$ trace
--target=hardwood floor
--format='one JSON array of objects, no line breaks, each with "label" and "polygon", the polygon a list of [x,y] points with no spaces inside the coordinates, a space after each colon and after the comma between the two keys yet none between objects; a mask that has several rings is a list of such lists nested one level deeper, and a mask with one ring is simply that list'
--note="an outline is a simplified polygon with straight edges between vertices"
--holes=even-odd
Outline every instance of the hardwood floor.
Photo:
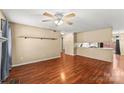
[{"label": "hardwood floor", "polygon": [[[63,57],[55,59],[42,62],[39,62],[31,64],[20,66],[12,68],[10,75],[6,82],[10,81],[11,79],[15,79],[19,80],[21,84],[82,84],[90,84],[113,83],[124,83],[122,77],[119,81],[116,77],[119,77],[115,75],[117,74],[116,70],[118,69],[118,66],[115,66],[117,62],[114,63],[114,67],[112,63],[88,58],[79,56],[75,56],[63,55],[61,56]],[[118,58],[116,55],[114,61],[116,60],[116,62]]]}]

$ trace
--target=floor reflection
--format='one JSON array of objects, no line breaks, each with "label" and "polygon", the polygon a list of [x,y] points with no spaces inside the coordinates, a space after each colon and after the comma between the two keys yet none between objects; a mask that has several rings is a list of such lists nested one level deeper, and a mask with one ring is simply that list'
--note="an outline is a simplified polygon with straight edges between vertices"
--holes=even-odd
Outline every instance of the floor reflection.
[{"label": "floor reflection", "polygon": [[117,55],[113,55],[113,66],[112,71],[111,80],[115,83],[124,83],[124,56]]},{"label": "floor reflection", "polygon": [[61,72],[60,76],[62,81],[65,81],[66,79],[65,73],[63,72]]}]

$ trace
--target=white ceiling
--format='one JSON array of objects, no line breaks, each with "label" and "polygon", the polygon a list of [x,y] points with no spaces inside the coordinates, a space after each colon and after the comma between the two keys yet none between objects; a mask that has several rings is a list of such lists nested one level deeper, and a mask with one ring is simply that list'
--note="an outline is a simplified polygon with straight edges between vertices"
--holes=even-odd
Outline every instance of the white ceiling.
[{"label": "white ceiling", "polygon": [[[89,9],[91,10],[83,9],[69,9],[61,10],[57,9],[53,10],[49,9],[45,10],[46,9],[39,9],[21,10],[16,9],[12,10],[10,9],[6,9],[8,10],[3,10],[4,14],[5,14],[9,21],[18,23],[30,25],[43,28],[49,28],[54,29],[60,31],[68,32],[72,32],[87,31],[96,29],[100,28],[111,27],[113,28],[113,31],[124,31],[124,10],[120,9],[122,10],[117,9],[119,10],[113,9],[114,10],[109,9],[105,10],[101,9]],[[63,24],[59,26],[55,26],[54,22],[42,22],[43,19],[47,19],[47,17],[43,16],[42,13],[46,11],[48,11],[53,13],[60,12],[64,13],[65,14],[70,12],[74,12],[76,13],[76,17],[73,18],[72,21],[74,24],[72,26],[65,24]]]}]

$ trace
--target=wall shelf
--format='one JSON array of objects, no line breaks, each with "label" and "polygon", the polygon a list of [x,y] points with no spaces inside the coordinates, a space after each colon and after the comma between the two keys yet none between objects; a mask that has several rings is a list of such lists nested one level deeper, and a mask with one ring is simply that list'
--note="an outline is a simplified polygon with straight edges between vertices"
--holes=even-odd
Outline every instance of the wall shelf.
[{"label": "wall shelf", "polygon": [[57,38],[48,38],[42,37],[38,37],[26,36],[19,36],[18,38],[31,39],[39,39],[43,40],[41,39],[52,40],[57,40]]}]

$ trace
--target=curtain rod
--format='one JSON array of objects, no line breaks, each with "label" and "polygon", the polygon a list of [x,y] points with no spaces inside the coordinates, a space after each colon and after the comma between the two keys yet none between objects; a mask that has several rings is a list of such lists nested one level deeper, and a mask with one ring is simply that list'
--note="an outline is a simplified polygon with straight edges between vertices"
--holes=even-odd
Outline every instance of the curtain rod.
[{"label": "curtain rod", "polygon": [[40,39],[43,40],[41,39],[53,40],[57,40],[57,38],[49,38],[39,37],[35,37],[23,36],[19,36],[19,38],[23,38],[28,39],[29,38],[36,39]]}]

